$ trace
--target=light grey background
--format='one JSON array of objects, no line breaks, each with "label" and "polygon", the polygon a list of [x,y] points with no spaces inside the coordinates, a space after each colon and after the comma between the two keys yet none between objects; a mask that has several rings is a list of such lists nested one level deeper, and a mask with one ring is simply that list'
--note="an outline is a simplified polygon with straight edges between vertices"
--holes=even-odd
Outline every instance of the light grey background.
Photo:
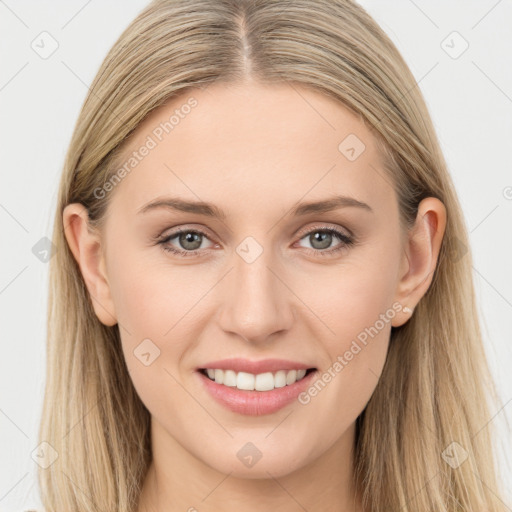
[{"label": "light grey background", "polygon": [[[147,2],[143,0],[118,1],[72,0],[45,2],[22,0],[0,0],[0,215],[1,237],[0,296],[2,351],[0,366],[0,512],[13,512],[40,507],[32,453],[36,446],[45,375],[45,332],[48,265],[37,258],[31,249],[44,237],[51,237],[58,181],[67,145],[87,89],[109,48]],[[493,418],[482,418],[482,426],[492,421],[501,433],[496,445],[505,482],[512,488],[511,442],[505,419],[512,419],[512,154],[512,2],[508,0],[451,1],[402,0],[364,0],[360,3],[374,16],[401,51],[423,91],[464,210],[474,256],[474,274],[487,352],[504,407],[493,412]],[[51,56],[43,55],[52,49],[52,37],[59,45]],[[507,501],[512,504],[512,491]]]}]

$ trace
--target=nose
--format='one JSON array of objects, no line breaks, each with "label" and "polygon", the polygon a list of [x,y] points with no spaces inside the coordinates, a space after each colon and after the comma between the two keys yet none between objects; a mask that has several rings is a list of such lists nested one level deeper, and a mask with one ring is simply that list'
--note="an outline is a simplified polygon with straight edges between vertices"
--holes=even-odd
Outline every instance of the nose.
[{"label": "nose", "polygon": [[249,263],[235,253],[234,258],[234,268],[231,272],[223,290],[224,295],[219,316],[219,322],[221,329],[225,332],[235,334],[250,342],[261,344],[270,339],[274,340],[273,335],[291,328],[294,320],[293,313],[293,294],[284,283],[286,282],[284,271],[275,265],[264,250],[257,260]]}]

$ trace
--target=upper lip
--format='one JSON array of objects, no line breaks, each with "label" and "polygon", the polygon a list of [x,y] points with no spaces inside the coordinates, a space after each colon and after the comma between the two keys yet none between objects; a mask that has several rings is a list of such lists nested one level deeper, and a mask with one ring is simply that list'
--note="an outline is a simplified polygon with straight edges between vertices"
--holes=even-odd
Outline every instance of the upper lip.
[{"label": "upper lip", "polygon": [[231,359],[226,359],[209,362],[197,369],[213,369],[232,370],[236,372],[245,372],[253,374],[259,374],[269,372],[276,372],[280,370],[297,370],[314,368],[314,366],[294,361],[281,359],[275,359],[251,360],[240,358],[229,358]]}]

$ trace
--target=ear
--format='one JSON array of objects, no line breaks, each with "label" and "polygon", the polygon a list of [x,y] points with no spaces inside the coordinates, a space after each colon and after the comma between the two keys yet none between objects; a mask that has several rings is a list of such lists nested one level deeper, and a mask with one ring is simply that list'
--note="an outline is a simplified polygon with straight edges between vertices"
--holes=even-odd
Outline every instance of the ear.
[{"label": "ear", "polygon": [[408,234],[401,263],[400,274],[400,279],[398,283],[395,298],[402,306],[402,311],[392,319],[392,326],[397,327],[404,324],[412,315],[414,308],[430,287],[436,267],[439,253],[446,226],[446,210],[444,205],[438,198],[430,197],[422,200],[418,207],[417,217],[414,226]]},{"label": "ear", "polygon": [[117,321],[115,310],[110,291],[110,287],[107,279],[104,255],[102,251],[101,238],[99,232],[90,226],[88,212],[86,208],[80,203],[72,203],[65,207],[63,213],[63,223],[66,240],[74,257],[78,264],[86,286],[90,294],[94,310],[98,318],[104,325],[111,326],[115,325]]}]

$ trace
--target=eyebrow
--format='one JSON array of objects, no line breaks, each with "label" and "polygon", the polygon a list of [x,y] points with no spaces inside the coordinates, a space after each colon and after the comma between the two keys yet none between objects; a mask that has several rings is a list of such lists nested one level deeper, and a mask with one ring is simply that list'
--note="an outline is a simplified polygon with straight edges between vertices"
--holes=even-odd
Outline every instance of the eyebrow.
[{"label": "eyebrow", "polygon": [[[226,214],[218,207],[210,203],[199,201],[190,201],[177,198],[167,197],[150,202],[138,209],[137,213],[145,213],[156,209],[163,208],[197,214],[215,218],[226,219]],[[334,197],[319,201],[297,204],[291,211],[291,216],[302,216],[313,213],[323,213],[346,207],[355,207],[366,210],[373,213],[372,208],[367,204],[354,198],[347,196],[334,196]]]}]

